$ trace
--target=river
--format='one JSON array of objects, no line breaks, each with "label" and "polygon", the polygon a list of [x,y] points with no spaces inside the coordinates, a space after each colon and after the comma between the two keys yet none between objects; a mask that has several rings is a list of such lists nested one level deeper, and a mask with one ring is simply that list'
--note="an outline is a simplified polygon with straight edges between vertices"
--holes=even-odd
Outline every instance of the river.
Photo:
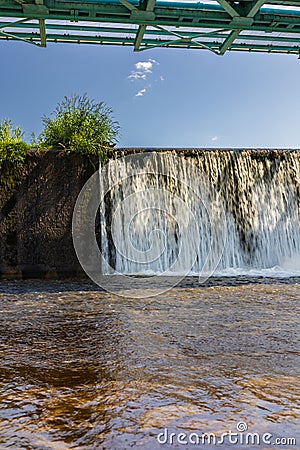
[{"label": "river", "polygon": [[[270,448],[279,438],[277,448],[300,448],[299,425],[299,314],[300,278],[249,278],[241,277],[211,278],[200,287],[196,278],[186,278],[178,286],[151,298],[131,298],[128,290],[126,298],[106,292],[89,282],[6,281],[0,284],[1,329],[0,338],[0,449],[103,449],[216,448],[213,441],[195,444],[196,434],[213,433],[217,439],[230,430],[238,435],[239,442],[219,444],[221,448]],[[242,443],[241,435],[256,433],[261,442]]]}]

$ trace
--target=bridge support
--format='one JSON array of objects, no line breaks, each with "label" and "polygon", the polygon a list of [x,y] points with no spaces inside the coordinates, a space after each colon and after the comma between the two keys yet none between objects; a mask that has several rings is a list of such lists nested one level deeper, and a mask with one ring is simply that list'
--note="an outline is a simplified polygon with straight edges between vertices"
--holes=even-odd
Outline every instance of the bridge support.
[{"label": "bridge support", "polygon": [[138,2],[130,0],[100,0],[96,2],[91,1],[59,0],[0,0],[0,40],[19,40],[43,47],[50,43],[79,43],[105,45],[120,45],[133,46],[134,51],[142,51],[158,47],[196,49],[204,49],[222,56],[228,51],[247,51],[273,53],[289,53],[299,55],[300,49],[300,10],[294,7],[300,4],[300,0],[286,0],[284,5],[290,8],[282,8],[280,0],[254,0],[244,0],[236,4],[227,0],[217,0],[219,4],[211,3],[201,3],[189,1],[176,2],[164,0],[146,0]]}]

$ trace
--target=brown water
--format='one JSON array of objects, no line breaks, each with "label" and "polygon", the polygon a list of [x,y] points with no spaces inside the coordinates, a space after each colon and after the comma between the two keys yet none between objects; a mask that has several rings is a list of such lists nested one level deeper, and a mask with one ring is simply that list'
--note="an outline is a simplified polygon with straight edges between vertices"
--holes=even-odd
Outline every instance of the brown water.
[{"label": "brown water", "polygon": [[[1,333],[0,338],[0,449],[100,449],[217,448],[208,444],[201,446],[187,444],[159,445],[156,436],[168,427],[168,432],[203,433],[212,432],[217,435],[230,430],[236,431],[239,421],[247,424],[248,432],[271,433],[273,437],[298,438],[298,444],[277,445],[281,448],[300,448],[299,427],[299,312],[300,280],[271,281],[249,284],[252,280],[227,280],[210,281],[210,285],[199,287],[195,282],[187,280],[182,286],[150,299],[126,299],[97,290],[88,283],[9,282],[0,284]],[[240,444],[224,445],[220,448],[257,448]],[[274,448],[274,445],[262,445],[258,448]]]}]

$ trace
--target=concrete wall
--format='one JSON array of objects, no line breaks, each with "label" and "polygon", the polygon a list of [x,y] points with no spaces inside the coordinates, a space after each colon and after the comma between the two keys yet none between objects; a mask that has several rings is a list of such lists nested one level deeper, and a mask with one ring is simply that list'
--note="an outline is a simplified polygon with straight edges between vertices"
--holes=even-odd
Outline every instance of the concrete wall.
[{"label": "concrete wall", "polygon": [[93,174],[97,167],[97,160],[91,161],[89,158],[74,154],[68,155],[64,152],[54,151],[29,151],[24,166],[21,170],[14,189],[0,189],[0,278],[30,278],[34,277],[45,278],[65,277],[83,275],[82,270],[78,262],[73,248],[71,228],[73,208],[77,197],[86,180]]}]

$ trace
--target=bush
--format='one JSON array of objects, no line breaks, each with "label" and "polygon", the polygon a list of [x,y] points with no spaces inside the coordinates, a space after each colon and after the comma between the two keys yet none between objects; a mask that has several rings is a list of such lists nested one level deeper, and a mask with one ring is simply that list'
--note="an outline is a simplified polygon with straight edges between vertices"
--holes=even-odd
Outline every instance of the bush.
[{"label": "bush", "polygon": [[4,119],[0,124],[0,142],[3,143],[8,143],[13,144],[23,142],[24,132],[23,133],[20,126],[15,127],[14,129],[12,123],[11,119]]},{"label": "bush", "polygon": [[43,118],[44,129],[40,136],[40,145],[49,148],[61,148],[83,154],[96,155],[103,159],[105,158],[108,150],[115,144],[119,129],[119,125],[112,117],[112,110],[102,102],[98,103],[90,99],[85,94],[82,96],[76,95],[69,97],[64,97],[64,100],[58,104],[53,114],[53,118],[45,116]]},{"label": "bush", "polygon": [[29,147],[23,140],[24,134],[22,131],[20,126],[13,128],[12,120],[8,119],[4,119],[0,124],[0,167],[1,175],[0,180],[2,185],[6,187],[13,187],[15,178],[18,170],[23,164],[25,160],[27,151]]}]

